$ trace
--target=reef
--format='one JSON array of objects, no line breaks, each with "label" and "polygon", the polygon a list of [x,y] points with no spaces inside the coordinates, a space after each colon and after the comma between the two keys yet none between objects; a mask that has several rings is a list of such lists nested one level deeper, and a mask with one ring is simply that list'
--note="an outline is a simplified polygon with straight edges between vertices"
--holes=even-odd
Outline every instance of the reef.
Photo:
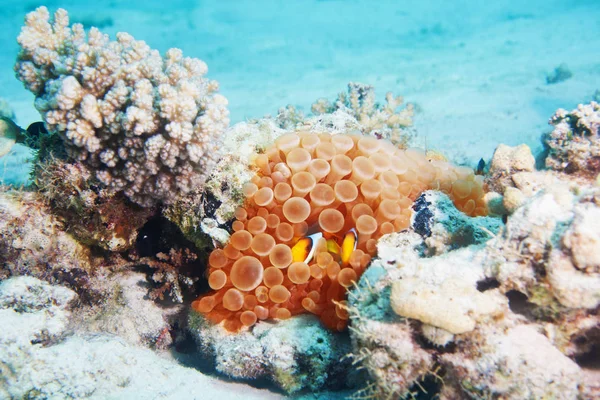
[{"label": "reef", "polygon": [[64,231],[62,222],[54,216],[37,193],[18,191],[5,188],[0,192],[0,229],[2,233],[0,237],[0,263],[2,267],[0,274],[3,279],[15,275],[30,275],[53,282],[69,281],[82,289],[89,288],[89,277],[94,269],[97,262],[88,247],[80,243]]},{"label": "reef", "polygon": [[122,194],[116,193],[102,186],[100,182],[94,179],[90,171],[80,163],[69,163],[53,157],[36,165],[35,178],[35,185],[44,202],[63,223],[68,233],[84,244],[91,246],[96,246],[108,251],[121,252],[130,249],[135,243],[139,229],[149,220],[156,210],[152,208],[142,208],[130,202]]},{"label": "reef", "polygon": [[415,112],[413,103],[404,105],[404,100],[402,96],[395,96],[389,91],[385,96],[385,104],[377,103],[374,86],[353,82],[349,82],[346,92],[341,92],[333,103],[324,98],[319,99],[311,105],[312,115],[307,118],[304,114],[291,104],[279,110],[275,120],[278,126],[287,130],[293,130],[299,128],[307,130],[323,131],[332,126],[344,127],[346,132],[350,131],[382,139],[386,139],[403,148],[407,148],[415,133],[411,129]]},{"label": "reef", "polygon": [[[494,209],[506,216],[506,224],[497,219],[458,217],[450,202],[439,193],[427,192],[415,205],[416,212],[411,221],[413,230],[387,235],[378,242],[378,254],[349,296],[349,311],[355,363],[368,372],[371,381],[360,393],[376,398],[404,398],[426,393],[444,398],[500,397],[509,399],[554,397],[567,398],[595,398],[600,390],[593,360],[598,348],[600,336],[600,277],[597,258],[600,248],[600,227],[595,216],[599,212],[598,189],[590,180],[574,180],[567,174],[535,169],[532,164],[533,156],[524,148],[500,146],[495,154],[488,179],[491,187],[504,188],[504,193],[486,197],[505,206]],[[510,207],[505,197],[513,197],[512,190],[520,193],[520,203]],[[458,237],[454,221],[463,229]]]},{"label": "reef", "polygon": [[[44,6],[29,14],[18,40],[17,76],[32,93],[44,121],[22,130],[8,111],[2,114],[2,153],[19,141],[37,150],[30,188],[0,189],[0,325],[0,398],[69,398],[182,398],[206,388],[226,399],[243,390],[246,399],[331,391],[360,398],[503,398],[599,398],[597,356],[600,345],[600,197],[597,166],[598,104],[593,101],[572,111],[558,110],[550,121],[553,131],[545,136],[546,154],[533,155],[528,146],[498,146],[490,162],[483,161],[477,170],[449,163],[440,152],[410,148],[414,107],[389,93],[380,105],[371,86],[353,83],[333,102],[318,100],[307,117],[289,105],[276,116],[229,125],[226,99],[217,93],[218,83],[206,79],[207,65],[172,48],[164,56],[123,32],[113,41],[93,27],[87,34],[79,23],[70,26],[66,10],[50,13]],[[241,382],[233,383],[208,376],[216,373]]]},{"label": "reef", "polygon": [[196,313],[191,313],[189,319],[189,330],[203,353],[214,360],[216,370],[229,377],[241,379],[254,379],[267,378],[287,393],[295,393],[302,390],[319,391],[326,389],[341,389],[355,386],[354,381],[359,374],[351,368],[349,359],[345,357],[351,350],[350,343],[346,335],[332,332],[321,324],[315,316],[304,315],[282,321],[276,324],[263,323],[257,324],[253,330],[247,330],[232,336],[222,325],[214,324]]}]

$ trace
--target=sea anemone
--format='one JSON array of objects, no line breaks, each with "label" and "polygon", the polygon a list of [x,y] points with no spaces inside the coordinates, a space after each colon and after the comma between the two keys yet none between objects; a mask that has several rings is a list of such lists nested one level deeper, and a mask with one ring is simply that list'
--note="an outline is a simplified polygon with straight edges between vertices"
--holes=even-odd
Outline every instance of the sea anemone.
[{"label": "sea anemone", "polygon": [[209,257],[208,281],[212,291],[193,302],[192,307],[215,323],[222,323],[227,330],[234,332],[268,318],[287,319],[294,315],[308,312],[318,315],[325,325],[334,330],[342,330],[347,326],[346,289],[356,282],[376,252],[376,242],[382,235],[409,228],[413,201],[426,189],[442,190],[451,197],[459,209],[470,215],[486,215],[483,199],[483,180],[467,168],[454,166],[442,160],[428,158],[423,151],[415,149],[401,150],[388,141],[365,136],[319,134],[299,132],[280,136],[274,145],[255,157],[256,175],[244,188],[246,203],[236,211],[232,237],[224,248],[214,250]]}]

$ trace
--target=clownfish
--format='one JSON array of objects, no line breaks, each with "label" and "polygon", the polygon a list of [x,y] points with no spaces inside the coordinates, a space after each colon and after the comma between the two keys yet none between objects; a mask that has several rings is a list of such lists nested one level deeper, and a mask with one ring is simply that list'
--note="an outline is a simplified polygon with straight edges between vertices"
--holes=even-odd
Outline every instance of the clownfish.
[{"label": "clownfish", "polygon": [[[345,234],[341,240],[341,245],[334,239],[329,239],[326,241],[327,247],[327,251],[333,254],[339,255],[343,264],[347,264],[349,262],[350,256],[357,246],[358,236],[357,232],[353,227]],[[316,233],[309,235],[298,240],[292,248],[292,256],[293,262],[304,262],[308,264],[313,259],[315,252],[317,243],[324,235],[320,232],[316,232]]]},{"label": "clownfish", "polygon": [[343,265],[347,264],[353,251],[356,250],[358,239],[358,234],[355,228],[351,228],[344,236],[342,243],[340,256],[342,261]]},{"label": "clownfish", "polygon": [[292,248],[292,256],[293,262],[304,262],[308,264],[312,259],[314,255],[316,249],[316,245],[319,239],[323,237],[322,232],[318,232],[302,238],[298,240],[296,244]]}]

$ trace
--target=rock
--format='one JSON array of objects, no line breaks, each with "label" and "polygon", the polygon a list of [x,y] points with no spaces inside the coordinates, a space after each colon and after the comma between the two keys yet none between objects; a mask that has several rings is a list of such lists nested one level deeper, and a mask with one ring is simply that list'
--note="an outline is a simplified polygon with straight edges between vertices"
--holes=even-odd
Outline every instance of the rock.
[{"label": "rock", "polygon": [[505,330],[489,326],[460,344],[457,351],[441,355],[441,363],[448,369],[452,382],[460,382],[461,389],[472,397],[496,396],[506,399],[529,399],[553,398],[576,399],[580,394],[578,386],[582,383],[582,374],[579,366],[551,345],[547,338],[528,325],[519,325]]},{"label": "rock", "polygon": [[8,279],[0,283],[0,318],[2,329],[2,335],[0,341],[0,349],[6,356],[22,347],[35,343],[50,342],[56,340],[62,336],[67,328],[71,308],[77,297],[76,293],[69,289],[61,286],[54,286],[33,277],[22,276]]},{"label": "rock", "polygon": [[570,250],[574,265],[577,269],[596,273],[600,272],[600,232],[600,207],[589,203],[575,208],[573,222],[563,237],[562,244],[566,249]]},{"label": "rock", "polygon": [[513,187],[507,187],[504,192],[503,201],[503,206],[506,210],[508,214],[512,214],[517,209],[525,202],[526,198],[524,194],[518,189]]},{"label": "rock", "polygon": [[490,239],[493,234],[497,233],[502,225],[501,219],[492,217],[470,217],[458,210],[446,194],[434,191],[426,191],[416,200],[413,206],[415,212],[411,218],[411,225],[414,230],[425,238],[426,255],[440,254],[449,250],[476,244],[481,244]]},{"label": "rock", "polygon": [[495,150],[490,166],[488,181],[493,183],[491,190],[501,193],[503,193],[505,187],[512,186],[510,179],[511,175],[517,172],[528,171],[535,171],[535,159],[531,152],[530,147],[524,144],[514,147],[507,146],[501,143]]},{"label": "rock", "polygon": [[557,186],[550,190],[542,190],[511,216],[507,223],[505,232],[493,242],[492,246],[502,255],[505,261],[498,264],[496,276],[500,283],[506,290],[515,289],[527,294],[537,293],[536,303],[547,307],[556,302],[570,308],[593,308],[600,304],[600,274],[597,268],[597,255],[600,251],[600,243],[597,239],[600,226],[595,216],[599,213],[600,193],[597,189],[588,190],[576,196],[565,186]]},{"label": "rock", "polygon": [[403,322],[391,323],[387,321],[381,321],[366,319],[357,323],[353,328],[353,343],[356,350],[353,355],[354,362],[366,370],[372,384],[357,394],[370,398],[401,398],[408,395],[411,388],[415,385],[434,369],[434,360],[431,354],[417,343],[414,338],[413,331],[409,325]]},{"label": "rock", "polygon": [[503,201],[503,196],[496,192],[489,192],[484,195],[484,200],[487,206],[490,216],[500,216],[508,214],[508,212],[504,206]]},{"label": "rock", "polygon": [[94,259],[88,247],[81,245],[70,235],[64,231],[61,221],[51,214],[50,210],[41,200],[37,193],[11,190],[0,192],[0,254],[0,278],[16,275],[29,275],[55,282],[65,282],[73,288],[83,291],[89,289],[89,282],[94,263]]},{"label": "rock", "polygon": [[[371,384],[367,396],[396,398],[424,393],[442,398],[498,397],[510,399],[531,398],[593,398],[599,386],[594,377],[591,364],[600,343],[600,317],[596,309],[600,303],[600,275],[598,271],[600,190],[551,172],[559,184],[542,185],[523,196],[504,226],[465,246],[460,236],[450,235],[440,216],[453,216],[442,207],[439,195],[427,194],[417,202],[414,230],[384,236],[378,243],[378,254],[349,296],[354,360],[369,373]],[[465,227],[474,224],[474,219],[455,219],[456,224]],[[436,226],[444,227],[441,234],[436,241]],[[505,192],[510,198],[512,190],[521,190],[511,186]],[[535,176],[548,172],[527,172]],[[402,357],[408,350],[413,358]],[[439,365],[427,360],[439,360]]]},{"label": "rock", "polygon": [[544,143],[548,150],[548,155],[545,160],[546,166],[551,169],[576,176],[580,176],[590,180],[595,180],[600,171],[600,105],[593,101],[588,104],[579,104],[577,109],[568,112],[561,108],[550,118],[550,124],[554,126],[554,130],[544,137]]},{"label": "rock", "polygon": [[390,300],[392,308],[398,315],[418,320],[426,324],[441,328],[453,334],[459,334],[471,331],[475,328],[477,322],[486,316],[502,314],[503,308],[506,304],[506,300],[497,295],[492,296],[490,292],[481,293],[471,285],[458,279],[450,278],[435,284],[429,284],[422,282],[415,278],[405,278],[400,280],[393,282]]},{"label": "rock", "polygon": [[36,187],[44,202],[50,210],[64,225],[66,230],[81,243],[89,246],[98,247],[104,250],[114,252],[123,252],[132,248],[135,244],[139,231],[157,210],[152,208],[142,208],[131,202],[125,197],[103,187],[95,178],[92,172],[80,163],[69,163],[57,158],[52,157],[47,160],[37,162],[34,170]]},{"label": "rock", "polygon": [[108,295],[101,303],[82,310],[75,318],[75,325],[80,327],[77,333],[95,333],[100,332],[113,334],[118,336],[130,344],[147,347],[167,348],[172,342],[170,331],[172,323],[183,309],[183,305],[177,304],[169,306],[161,305],[149,299],[148,294],[150,287],[145,274],[136,272],[124,272],[111,275],[102,282],[101,290]]},{"label": "rock", "polygon": [[2,98],[0,98],[0,117],[4,117],[11,120],[15,121],[16,116],[15,115],[14,111],[6,99]]},{"label": "rock", "polygon": [[454,340],[454,335],[446,330],[441,328],[426,324],[422,324],[422,333],[428,341],[437,346],[443,347]]},{"label": "rock", "polygon": [[229,333],[222,326],[209,323],[198,313],[190,313],[189,327],[202,352],[212,355],[217,371],[232,378],[247,379],[268,378],[287,393],[293,393],[303,389],[314,391],[333,386],[346,386],[350,361],[343,361],[344,356],[349,352],[350,346],[341,334],[330,333],[313,315],[300,315],[288,320],[276,322],[259,322],[249,330],[234,334]]}]

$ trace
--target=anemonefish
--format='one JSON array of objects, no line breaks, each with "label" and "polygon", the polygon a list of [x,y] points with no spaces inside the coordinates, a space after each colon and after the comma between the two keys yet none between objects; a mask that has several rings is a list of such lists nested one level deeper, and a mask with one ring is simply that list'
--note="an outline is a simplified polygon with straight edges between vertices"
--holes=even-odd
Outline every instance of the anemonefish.
[{"label": "anemonefish", "polygon": [[353,251],[356,250],[358,239],[358,234],[354,227],[345,234],[342,242],[341,251],[340,257],[343,265],[347,264]]},{"label": "anemonefish", "polygon": [[[341,246],[336,239],[331,238],[326,241],[327,247],[327,251],[340,257],[342,264],[347,264],[353,251],[356,249],[358,236],[357,232],[353,227],[341,239]],[[314,258],[317,243],[323,236],[322,232],[317,232],[302,238],[300,238],[292,248],[292,256],[293,262],[304,262],[308,264]]]},{"label": "anemonefish", "polygon": [[316,244],[323,235],[321,232],[318,232],[302,238],[298,240],[296,244],[292,248],[292,256],[293,262],[304,262],[308,264],[312,259],[314,255],[316,248]]}]

